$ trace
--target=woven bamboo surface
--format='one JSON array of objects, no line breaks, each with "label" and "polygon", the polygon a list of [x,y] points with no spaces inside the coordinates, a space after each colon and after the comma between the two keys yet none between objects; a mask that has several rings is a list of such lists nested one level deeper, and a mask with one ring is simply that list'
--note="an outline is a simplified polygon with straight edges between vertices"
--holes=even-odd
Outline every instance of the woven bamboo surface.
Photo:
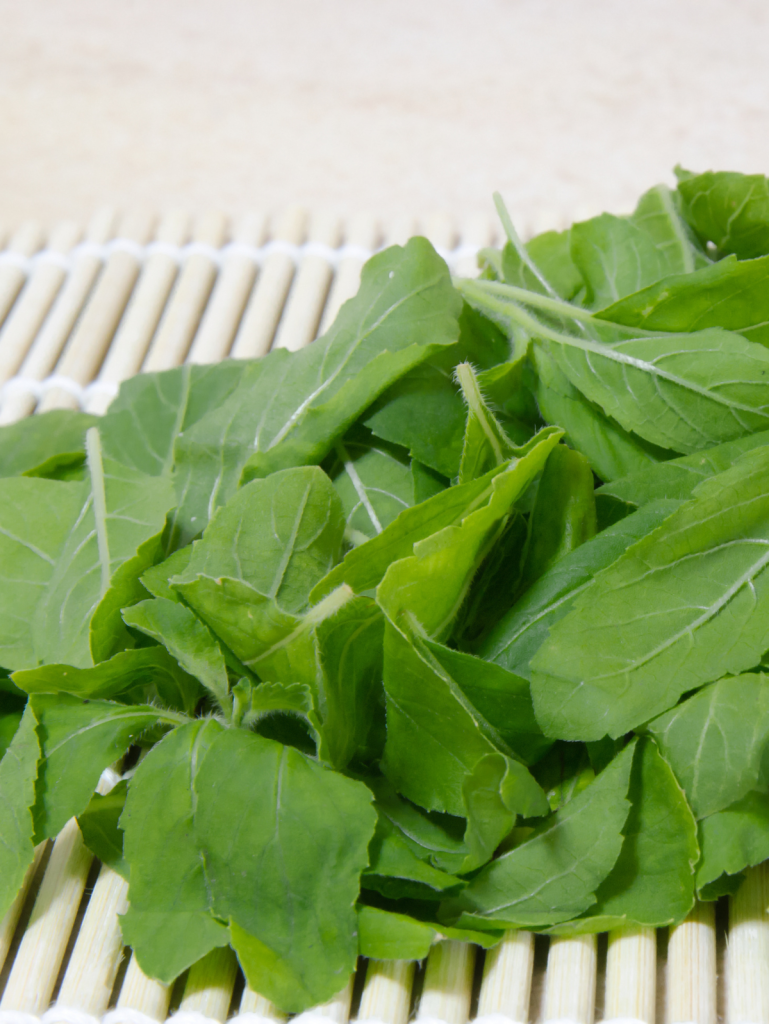
[{"label": "woven bamboo surface", "polygon": [[[494,227],[482,221],[458,225],[443,217],[382,225],[365,216],[348,223],[293,207],[274,219],[254,215],[232,223],[216,211],[196,218],[174,211],[159,219],[140,212],[100,211],[84,229],[67,222],[47,233],[34,222],[0,235],[0,401],[0,424],[55,407],[104,412],[121,381],[135,373],[234,357],[256,357],[277,346],[297,350],[324,331],[342,303],[356,291],[362,262],[379,246],[402,242],[417,231],[427,235],[458,274],[473,274],[477,247],[494,242]],[[443,1024],[607,1021],[648,1024],[769,1024],[769,872],[766,865],[752,870],[733,899],[697,906],[686,922],[671,930],[630,929],[601,936],[549,939],[517,931],[488,953],[450,940],[436,944],[425,963],[362,962],[348,987],[329,1003],[301,1016],[301,1024],[346,1024],[350,1020],[396,1024]],[[126,882],[91,857],[73,819],[53,842],[39,847],[22,892],[0,926],[0,1024],[149,1024],[175,1015],[178,1024],[236,1019],[241,1024],[282,1022],[282,1014],[245,986],[231,950],[215,950],[169,988],[145,977],[122,943],[117,915],[126,907]],[[109,769],[101,778],[100,791],[105,792],[120,778]]]}]

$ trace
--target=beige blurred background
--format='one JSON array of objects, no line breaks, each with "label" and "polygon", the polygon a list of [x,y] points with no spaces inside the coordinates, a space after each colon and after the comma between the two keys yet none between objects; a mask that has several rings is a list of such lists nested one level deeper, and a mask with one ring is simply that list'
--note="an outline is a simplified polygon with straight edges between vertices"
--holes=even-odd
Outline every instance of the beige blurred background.
[{"label": "beige blurred background", "polygon": [[628,210],[639,192],[659,180],[671,181],[673,164],[769,172],[769,4],[764,0],[226,0],[0,0],[0,222],[85,216],[101,203],[141,204],[159,211],[178,204],[194,211],[214,206],[235,214],[298,202],[344,214],[367,209],[385,217],[445,210],[459,217],[492,210],[490,193],[502,190],[524,230],[603,209]]}]

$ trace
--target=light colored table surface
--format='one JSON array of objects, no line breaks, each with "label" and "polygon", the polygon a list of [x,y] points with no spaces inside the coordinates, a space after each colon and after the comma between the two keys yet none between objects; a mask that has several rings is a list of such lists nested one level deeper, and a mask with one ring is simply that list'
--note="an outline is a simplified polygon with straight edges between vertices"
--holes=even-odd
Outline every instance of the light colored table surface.
[{"label": "light colored table surface", "polygon": [[366,208],[378,214],[491,211],[490,192],[497,187],[506,194],[524,229],[549,219],[628,208],[642,188],[667,178],[676,160],[700,170],[712,165],[747,170],[769,170],[769,4],[756,0],[322,0],[0,0],[0,221],[71,216],[83,218],[101,203],[142,203],[157,211],[179,204],[193,210],[217,206],[233,214],[298,202],[347,214]]}]

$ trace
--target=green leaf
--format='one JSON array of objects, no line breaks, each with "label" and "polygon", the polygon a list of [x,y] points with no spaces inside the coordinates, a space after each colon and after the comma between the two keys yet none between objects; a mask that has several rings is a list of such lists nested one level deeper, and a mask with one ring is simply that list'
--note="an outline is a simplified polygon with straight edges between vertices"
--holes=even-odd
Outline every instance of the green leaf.
[{"label": "green leaf", "polygon": [[127,706],[106,701],[82,700],[63,694],[35,694],[29,700],[38,725],[37,732],[41,754],[36,787],[36,801],[33,811],[36,841],[55,836],[70,818],[81,813],[88,805],[103,770],[120,758],[136,738],[159,721],[179,718],[172,713],[148,706]]},{"label": "green leaf", "polygon": [[123,611],[123,618],[126,624],[141,631],[161,643],[178,662],[186,673],[199,680],[215,698],[222,709],[229,707],[229,684],[224,655],[208,628],[184,605],[161,598],[141,602]]},{"label": "green leaf", "polygon": [[[550,809],[555,811],[564,806],[593,782],[596,775],[596,770],[585,745],[556,741],[544,756],[532,769],[532,773],[545,792]],[[604,768],[612,760],[618,749],[605,761]]]},{"label": "green leaf", "polygon": [[119,697],[131,701],[138,697],[145,703],[157,697],[170,707],[178,708],[190,714],[194,712],[200,693],[198,681],[186,673],[163,647],[156,646],[119,652],[110,659],[90,668],[80,669],[68,665],[54,664],[16,672],[12,677],[16,685],[26,693],[64,693],[86,699],[107,699]]},{"label": "green leaf", "polygon": [[119,820],[124,808],[127,792],[128,782],[124,780],[116,784],[105,796],[95,792],[87,807],[78,817],[78,822],[85,844],[98,859],[126,880],[129,881],[129,866],[123,855],[123,832],[119,825]]},{"label": "green leaf", "polygon": [[531,676],[529,662],[546,640],[552,627],[569,612],[579,596],[591,582],[596,574],[616,561],[628,547],[651,532],[680,506],[674,501],[655,501],[610,527],[553,565],[473,647],[477,655],[527,679]]},{"label": "green leaf", "polygon": [[101,458],[98,434],[94,428],[89,429],[89,477],[80,484],[30,479],[10,479],[0,482],[0,560],[4,574],[0,659],[7,668],[30,668],[44,662],[63,662],[85,668],[132,644],[119,616],[119,605],[133,602],[139,573],[156,557],[166,514],[173,500],[168,484]]},{"label": "green leaf", "polygon": [[6,702],[5,696],[0,696],[0,758],[1,760],[10,745],[17,731],[23,716],[24,705],[17,702],[15,698],[9,696]]},{"label": "green leaf", "polygon": [[751,791],[732,805],[699,821],[699,841],[701,856],[696,875],[696,885],[698,890],[711,885],[723,874],[735,875],[744,869],[761,863],[769,858],[769,795],[763,792]]},{"label": "green leaf", "polygon": [[[585,282],[571,255],[571,228],[561,232],[550,231],[537,235],[526,244],[526,249],[530,258],[557,294],[566,300],[572,300],[584,288]],[[541,282],[520,257],[513,245],[507,242],[502,251],[502,270],[505,281],[510,284],[545,294],[547,293]]]},{"label": "green leaf", "polygon": [[769,678],[761,673],[728,677],[706,687],[648,725],[648,729],[658,742],[661,752],[675,773],[697,818],[708,816],[731,805],[757,786],[763,756],[769,741]]},{"label": "green leaf", "polygon": [[[597,930],[605,930],[608,919],[615,918],[615,927],[628,924],[658,927],[679,922],[688,914],[694,903],[694,869],[699,856],[696,823],[675,777],[651,740],[643,738],[638,742],[630,783],[629,794],[632,804],[623,832],[625,838],[615,866],[596,891],[596,903],[582,920],[587,931],[593,918]],[[578,920],[570,933],[581,930]]]},{"label": "green leaf", "polygon": [[574,386],[628,431],[632,431],[653,444],[687,454],[769,427],[769,353],[765,348],[717,327],[694,333],[642,335],[604,343],[559,332],[547,332],[544,345]]},{"label": "green leaf", "polygon": [[36,722],[33,709],[28,705],[19,726],[9,747],[0,761],[0,834],[2,838],[0,845],[0,918],[4,917],[21,886],[34,854],[32,807],[35,801],[35,784],[40,750],[36,733]]},{"label": "green leaf", "polygon": [[769,183],[763,175],[746,175],[734,172],[707,172],[679,180],[678,191],[683,203],[683,215],[699,237],[714,244],[720,255],[735,253],[739,259],[748,259],[769,253]]},{"label": "green leaf", "polygon": [[690,498],[695,488],[704,480],[729,469],[741,455],[754,449],[769,445],[769,431],[764,431],[693,454],[664,462],[605,484],[595,492],[596,504],[599,520],[617,519],[654,500],[661,499],[685,500]]},{"label": "green leaf", "polygon": [[528,680],[508,671],[500,666],[467,653],[454,650],[432,641],[426,641],[426,647],[456,684],[469,701],[515,753],[528,765],[538,761],[551,745],[551,741],[544,737],[535,718]]},{"label": "green leaf", "polygon": [[521,582],[521,590],[526,589],[562,558],[592,538],[596,531],[596,518],[593,477],[588,460],[578,452],[558,444],[549,455],[537,488]]},{"label": "green leaf", "polygon": [[540,928],[571,919],[595,904],[594,891],[614,867],[622,846],[622,831],[631,804],[626,799],[635,744],[631,743],[611,763],[594,782],[551,816],[522,844],[488,864],[447,908],[460,915],[459,926],[480,927],[483,921],[500,922],[508,926]]},{"label": "green leaf", "polygon": [[139,374],[123,382],[117,395],[100,421],[100,432],[106,456],[150,476],[168,475],[173,467],[175,442],[179,433],[189,429],[208,413],[219,408],[233,392],[248,369],[249,363],[228,359],[219,363],[204,365],[187,364],[167,371]]},{"label": "green leaf", "polygon": [[368,864],[367,847],[376,826],[371,794],[363,784],[326,770],[296,750],[236,729],[219,734],[204,757],[194,786],[197,792],[196,833],[203,853],[215,914],[230,921],[233,943],[250,986],[289,1012],[298,1012],[328,999],[346,985],[357,955],[355,901],[358,895],[360,874]]},{"label": "green leaf", "polygon": [[428,924],[416,920],[407,915],[391,912],[372,906],[360,905],[357,912],[358,916],[359,954],[377,960],[420,960],[426,957],[438,933]]},{"label": "green leaf", "polygon": [[150,594],[156,597],[178,602],[181,600],[178,594],[169,583],[170,578],[179,575],[183,575],[187,568],[193,552],[193,546],[189,545],[180,549],[161,562],[147,569],[141,577],[141,583]]},{"label": "green leaf", "polygon": [[131,946],[142,971],[168,985],[184,970],[214,948],[230,942],[227,926],[212,915],[210,894],[204,871],[204,859],[193,834],[197,798],[195,787],[205,753],[222,730],[217,721],[197,720],[173,731],[151,750],[139,765],[131,782],[120,826],[124,831],[124,855],[130,867],[129,910],[120,918],[124,941]]},{"label": "green leaf", "polygon": [[484,505],[479,504],[457,525],[450,525],[414,544],[412,556],[392,562],[377,589],[377,600],[390,619],[396,624],[404,614],[418,623],[426,635],[438,640],[444,637],[467,595],[473,577],[504,529],[513,506],[545,464],[548,456],[561,437],[561,432],[550,429],[540,433],[492,479],[488,499]]},{"label": "green leaf", "polygon": [[180,546],[203,529],[212,511],[230,498],[241,478],[263,477],[288,467],[319,463],[358,417],[388,386],[418,364],[457,340],[461,300],[453,289],[446,265],[425,239],[415,238],[402,248],[396,246],[374,256],[364,267],[358,295],[345,304],[326,336],[296,354],[279,349],[248,366],[230,397],[180,436],[176,446],[176,473],[179,507],[175,523],[174,544]]},{"label": "green leaf", "polygon": [[85,456],[85,434],[88,428],[100,422],[96,416],[70,410],[55,410],[25,418],[15,423],[0,427],[0,477],[10,477],[23,475],[36,476],[46,476],[58,468],[81,463]]},{"label": "green leaf", "polygon": [[691,332],[714,327],[721,327],[740,334],[748,340],[769,346],[769,257],[740,262],[732,255],[693,273],[670,276],[651,286],[624,298],[598,313],[601,319],[650,331]]},{"label": "green leaf", "polygon": [[743,456],[733,468],[702,483],[694,497],[597,577],[562,621],[557,623],[531,663],[534,709],[545,734],[567,739],[595,740],[608,733],[614,738],[672,707],[683,693],[728,674],[736,674],[754,666],[769,645],[768,605],[769,497],[766,492],[769,449],[758,449]]},{"label": "green leaf", "polygon": [[558,367],[554,359],[538,346],[533,346],[530,360],[538,373],[534,387],[538,405],[545,422],[561,427],[565,432],[565,441],[587,458],[594,471],[602,480],[609,481],[658,465],[657,459],[650,449],[585,398]]},{"label": "green leaf", "polygon": [[264,480],[256,480],[241,488],[214,516],[202,540],[195,545],[191,559],[181,575],[173,578],[172,585],[196,611],[216,629],[216,623],[207,615],[218,606],[216,591],[223,578],[237,581],[290,614],[307,610],[311,588],[335,565],[341,553],[344,519],[340,500],[327,476],[317,467],[301,467],[276,473]]},{"label": "green leaf", "polygon": [[464,883],[457,877],[434,867],[418,856],[401,835],[399,829],[391,823],[387,817],[380,815],[375,833],[369,848],[369,866],[363,874],[362,883],[365,888],[374,889],[388,896],[393,880],[404,880],[408,883],[415,883],[412,887],[415,896],[417,891],[423,893],[425,889],[433,890],[437,900],[443,892],[460,889]]},{"label": "green leaf", "polygon": [[664,259],[670,274],[694,272],[697,267],[708,264],[709,260],[698,243],[691,229],[683,217],[680,193],[671,191],[666,185],[657,185],[642,195],[630,220],[634,225],[640,228],[652,239]]},{"label": "green leaf", "polygon": [[683,270],[681,252],[656,244],[654,238],[630,219],[604,214],[571,227],[571,255],[586,284],[585,305],[593,309],[598,309],[661,279],[670,273]]},{"label": "green leaf", "polygon": [[511,828],[516,813],[528,817],[547,811],[543,794],[526,769],[511,757],[511,753],[499,736],[470,703],[450,676],[418,638],[409,639],[389,622],[385,627],[384,650],[384,682],[387,701],[387,737],[382,767],[385,774],[400,793],[425,808],[467,817],[465,785],[480,761],[492,754],[499,777],[496,788],[500,801],[497,818],[501,832],[496,843]]},{"label": "green leaf", "polygon": [[381,532],[400,512],[414,504],[414,486],[409,458],[404,449],[377,438],[359,426],[337,444],[325,467],[341,499],[345,518],[345,537],[354,545]]}]

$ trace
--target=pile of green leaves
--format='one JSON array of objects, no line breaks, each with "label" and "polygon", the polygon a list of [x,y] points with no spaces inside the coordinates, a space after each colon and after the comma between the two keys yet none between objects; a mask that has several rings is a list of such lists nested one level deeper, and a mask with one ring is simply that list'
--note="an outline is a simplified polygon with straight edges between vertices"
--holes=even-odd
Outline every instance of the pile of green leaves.
[{"label": "pile of green leaves", "polygon": [[[509,241],[482,254],[479,279],[452,281],[446,265],[424,238],[379,253],[364,268],[360,289],[325,336],[300,353],[143,375],[127,382],[105,416],[49,412],[0,431],[0,917],[14,899],[38,844],[75,815],[89,848],[130,882],[123,932],[146,973],[167,983],[212,948],[231,943],[251,986],[288,1012],[319,1004],[344,986],[358,956],[420,959],[442,935],[493,945],[511,927],[566,934],[681,921],[695,901],[735,891],[745,868],[769,857],[769,678],[762,672],[769,644],[769,182],[761,176],[680,173],[678,188],[652,188],[629,217],[604,215],[521,244],[500,206]],[[102,771],[120,761],[126,778],[106,795],[94,793]]]}]

